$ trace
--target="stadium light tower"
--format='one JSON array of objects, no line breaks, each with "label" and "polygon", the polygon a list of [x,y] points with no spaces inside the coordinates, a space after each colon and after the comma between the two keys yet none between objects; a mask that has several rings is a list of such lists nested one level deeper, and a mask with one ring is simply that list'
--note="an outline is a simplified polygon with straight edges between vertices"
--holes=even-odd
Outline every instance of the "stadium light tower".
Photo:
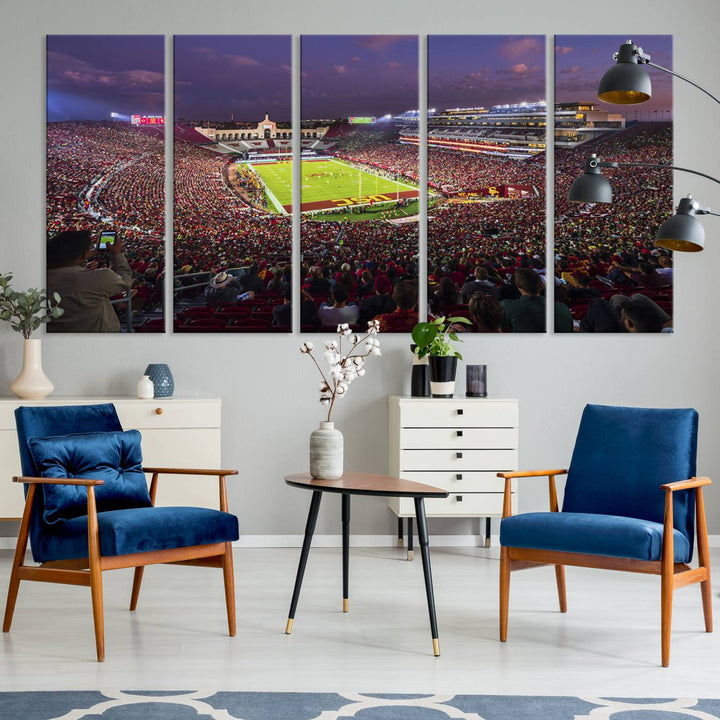
[{"label": "stadium light tower", "polygon": [[[664,164],[603,161],[593,153],[587,161],[584,173],[573,181],[567,199],[572,202],[591,203],[612,203],[612,189],[609,182],[602,174],[601,168],[631,167],[676,170],[701,176],[720,184],[720,180],[704,173],[690,169]],[[705,238],[704,229],[694,216],[707,214],[720,216],[720,214],[711,212],[709,208],[702,208],[689,196],[680,201],[675,215],[663,223],[658,230],[655,237],[655,246],[676,251],[693,252],[701,251],[704,247]]]},{"label": "stadium light tower", "polygon": [[651,62],[651,57],[629,39],[628,41],[620,46],[619,51],[613,54],[616,64],[606,71],[599,84],[597,94],[601,101],[614,104],[637,104],[649,100],[652,94],[651,81],[647,71],[641,66],[645,64],[674,76],[694,86],[706,94],[716,102],[720,104],[720,99],[695,82],[669,69]]}]

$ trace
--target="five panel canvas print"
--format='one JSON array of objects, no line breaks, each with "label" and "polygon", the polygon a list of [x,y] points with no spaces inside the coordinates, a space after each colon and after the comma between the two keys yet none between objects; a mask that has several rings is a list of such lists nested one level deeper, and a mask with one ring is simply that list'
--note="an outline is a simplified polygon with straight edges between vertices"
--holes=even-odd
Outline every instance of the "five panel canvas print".
[{"label": "five panel canvas print", "polygon": [[[173,40],[172,117],[165,118],[164,36],[47,36],[47,288],[62,295],[65,314],[48,325],[50,332],[163,332],[165,328],[165,124],[172,125],[172,328],[177,333],[292,332],[293,301],[298,302],[301,332],[325,331],[343,321],[358,329],[377,317],[383,332],[407,332],[425,316],[464,316],[469,332],[545,332],[548,327],[546,297],[552,297],[554,332],[661,332],[672,328],[672,252],[654,247],[654,232],[672,212],[672,157],[672,95],[669,75],[652,72],[653,96],[643,105],[611,105],[597,98],[598,83],[626,38],[619,36],[556,36],[554,107],[547,108],[545,36],[430,35],[423,53],[418,35],[313,35],[300,37],[298,80],[301,123],[292,125],[293,46],[291,35],[174,36]],[[546,145],[550,110],[554,135],[554,252],[549,251],[546,230]],[[612,193],[602,198],[567,195],[590,168],[606,177]],[[634,38],[661,66],[672,66],[672,37],[659,35]],[[292,279],[293,213],[300,219],[298,278]],[[421,116],[419,77],[427,76],[427,115]],[[299,146],[300,168],[293,166],[293,145]],[[421,182],[421,153],[428,161]],[[419,244],[426,228],[426,253]]]}]

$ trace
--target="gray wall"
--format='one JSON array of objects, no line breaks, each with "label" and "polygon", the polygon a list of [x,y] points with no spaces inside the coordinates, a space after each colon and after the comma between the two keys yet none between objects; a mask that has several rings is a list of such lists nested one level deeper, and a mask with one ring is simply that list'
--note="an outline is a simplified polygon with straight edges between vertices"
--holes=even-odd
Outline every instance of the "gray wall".
[{"label": "gray wall", "polygon": [[[680,3],[669,0],[641,3],[607,0],[600,5],[530,0],[501,3],[362,0],[358,3],[273,1],[263,4],[218,0],[203,5],[187,0],[30,0],[21,3],[4,0],[0,35],[0,222],[0,271],[14,271],[18,287],[43,285],[45,34],[102,34],[361,33],[594,34],[673,33],[675,69],[719,94],[720,45],[717,41],[720,7],[715,0]],[[223,463],[242,471],[230,499],[246,534],[301,534],[309,497],[282,484],[282,475],[306,469],[307,436],[323,415],[316,401],[316,378],[310,363],[297,352],[301,336],[43,336],[43,365],[57,396],[131,394],[147,362],[168,362],[173,369],[178,394],[223,396]],[[469,336],[464,349],[466,361],[487,363],[492,394],[519,397],[521,412],[521,468],[566,465],[580,414],[585,402],[647,406],[695,406],[701,415],[699,473],[720,479],[720,414],[715,375],[718,356],[716,290],[720,243],[720,219],[705,217],[708,246],[702,255],[677,255],[674,336]],[[336,423],[345,433],[346,467],[381,472],[387,470],[386,395],[409,391],[408,337],[382,337],[383,351],[337,409]],[[720,177],[720,156],[716,138],[720,107],[691,86],[675,80],[675,163]],[[394,519],[382,501],[370,499],[353,504],[353,533],[384,534],[394,531]],[[10,395],[9,385],[20,369],[21,339],[5,325],[0,330],[0,395]],[[691,192],[706,204],[720,209],[716,184],[685,174],[676,174],[676,198]],[[521,510],[545,508],[545,483],[521,485]],[[318,525],[318,533],[338,533],[337,498],[327,498]],[[720,534],[720,491],[712,487],[707,495],[710,532]],[[465,533],[475,528],[469,521],[434,521],[430,528],[435,533]]]}]

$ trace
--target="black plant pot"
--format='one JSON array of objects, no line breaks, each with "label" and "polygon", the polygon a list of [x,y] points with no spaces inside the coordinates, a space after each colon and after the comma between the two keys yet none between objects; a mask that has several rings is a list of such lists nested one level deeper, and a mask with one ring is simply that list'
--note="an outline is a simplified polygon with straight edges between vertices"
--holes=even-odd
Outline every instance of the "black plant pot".
[{"label": "black plant pot", "polygon": [[454,393],[457,364],[457,356],[429,356],[430,384],[432,397],[438,397],[449,398],[453,397]]}]

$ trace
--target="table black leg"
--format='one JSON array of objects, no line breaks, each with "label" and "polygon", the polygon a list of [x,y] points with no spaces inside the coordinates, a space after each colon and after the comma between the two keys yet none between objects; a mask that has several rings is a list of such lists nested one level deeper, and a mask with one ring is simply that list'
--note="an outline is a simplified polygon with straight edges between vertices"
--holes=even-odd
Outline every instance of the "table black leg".
[{"label": "table black leg", "polygon": [[485,539],[485,547],[488,548],[491,546],[491,518],[487,516],[486,520]]},{"label": "table black leg", "polygon": [[350,525],[350,495],[347,493],[342,493],[342,533],[343,551],[342,555],[343,567],[343,612],[348,612],[349,606],[349,547]]},{"label": "table black leg", "polygon": [[403,518],[398,516],[398,547],[402,548],[404,544]]},{"label": "table black leg", "polygon": [[429,614],[434,656],[440,656],[439,645],[435,606],[430,560],[426,519],[423,496],[414,498],[416,516],[418,528],[418,538],[420,546],[423,567]]},{"label": "table black leg", "polygon": [[408,535],[407,548],[407,560],[412,561],[414,558],[414,544],[413,546],[414,527],[413,518],[409,517],[407,520]]},{"label": "table black leg", "polygon": [[304,538],[291,604],[286,627],[286,634],[290,634],[291,632],[305,569],[318,515],[319,508],[322,495],[321,491],[315,490],[313,493],[306,525]]}]

